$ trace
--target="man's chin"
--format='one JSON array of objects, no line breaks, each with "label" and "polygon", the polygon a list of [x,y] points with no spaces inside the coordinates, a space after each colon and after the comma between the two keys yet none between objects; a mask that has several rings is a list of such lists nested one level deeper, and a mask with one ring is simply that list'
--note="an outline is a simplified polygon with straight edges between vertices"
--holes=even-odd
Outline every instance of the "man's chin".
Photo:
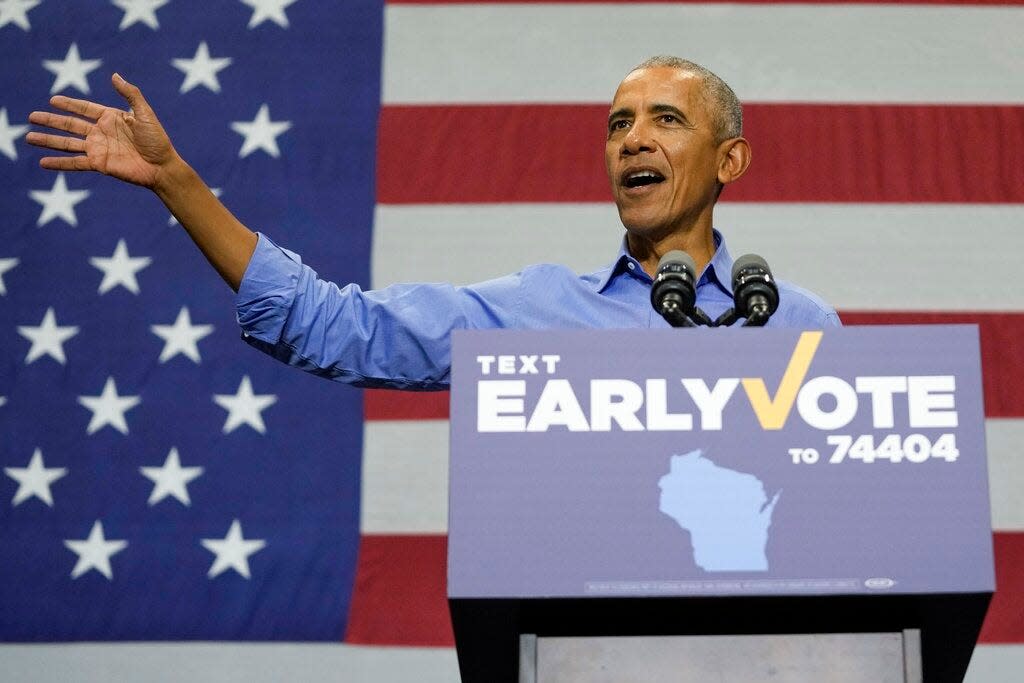
[{"label": "man's chin", "polygon": [[627,232],[631,235],[646,239],[655,239],[671,232],[671,227],[666,225],[664,221],[651,216],[639,215],[633,212],[626,212],[620,211],[620,219]]}]

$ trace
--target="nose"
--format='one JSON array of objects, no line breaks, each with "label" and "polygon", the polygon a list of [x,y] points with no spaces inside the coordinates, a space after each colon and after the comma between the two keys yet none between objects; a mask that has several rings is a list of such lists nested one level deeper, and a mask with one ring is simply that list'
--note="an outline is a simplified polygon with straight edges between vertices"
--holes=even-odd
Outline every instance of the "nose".
[{"label": "nose", "polygon": [[630,127],[625,137],[624,137],[621,151],[622,155],[633,155],[645,152],[653,151],[654,147],[652,138],[651,129],[646,123],[640,120],[636,120]]}]

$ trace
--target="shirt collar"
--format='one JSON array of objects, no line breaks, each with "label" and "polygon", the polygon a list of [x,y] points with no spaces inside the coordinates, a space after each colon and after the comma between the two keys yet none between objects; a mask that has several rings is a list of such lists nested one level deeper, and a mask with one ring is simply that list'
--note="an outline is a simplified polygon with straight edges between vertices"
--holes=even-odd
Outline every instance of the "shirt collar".
[{"label": "shirt collar", "polygon": [[698,281],[698,287],[706,282],[712,283],[730,297],[734,296],[731,287],[733,260],[727,248],[724,238],[720,232],[713,230],[713,237],[716,248],[715,254]]},{"label": "shirt collar", "polygon": [[[718,287],[726,294],[732,298],[733,293],[731,289],[731,274],[733,263],[733,259],[729,253],[722,235],[719,231],[713,229],[713,237],[716,248],[714,256],[705,269],[698,280],[698,287],[705,283],[710,283]],[[630,255],[626,238],[624,235],[616,259],[605,271],[597,283],[597,292],[603,292],[613,278],[626,273],[650,283],[652,279],[647,275],[638,261]]]},{"label": "shirt collar", "polygon": [[597,292],[602,293],[613,279],[621,274],[628,274],[649,283],[653,282],[643,269],[641,264],[629,254],[626,236],[623,236],[618,253],[615,260],[603,273],[597,283]]}]

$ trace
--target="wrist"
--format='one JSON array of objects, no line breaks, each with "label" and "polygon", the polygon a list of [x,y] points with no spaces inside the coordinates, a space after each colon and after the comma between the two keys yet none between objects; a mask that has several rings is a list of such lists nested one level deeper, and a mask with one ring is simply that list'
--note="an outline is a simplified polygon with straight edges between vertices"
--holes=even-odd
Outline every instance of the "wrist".
[{"label": "wrist", "polygon": [[174,196],[179,192],[186,191],[189,186],[197,181],[202,182],[194,170],[176,153],[171,160],[158,168],[151,188],[164,203],[170,205],[173,201]]}]

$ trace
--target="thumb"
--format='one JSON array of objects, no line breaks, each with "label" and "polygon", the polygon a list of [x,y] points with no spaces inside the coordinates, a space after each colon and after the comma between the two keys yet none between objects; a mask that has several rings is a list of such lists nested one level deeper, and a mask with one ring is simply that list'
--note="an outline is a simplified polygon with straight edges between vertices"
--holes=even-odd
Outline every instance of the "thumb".
[{"label": "thumb", "polygon": [[149,111],[149,106],[138,87],[129,83],[122,77],[118,73],[114,73],[112,77],[112,83],[115,89],[128,103],[133,112],[138,113],[145,111]]}]

